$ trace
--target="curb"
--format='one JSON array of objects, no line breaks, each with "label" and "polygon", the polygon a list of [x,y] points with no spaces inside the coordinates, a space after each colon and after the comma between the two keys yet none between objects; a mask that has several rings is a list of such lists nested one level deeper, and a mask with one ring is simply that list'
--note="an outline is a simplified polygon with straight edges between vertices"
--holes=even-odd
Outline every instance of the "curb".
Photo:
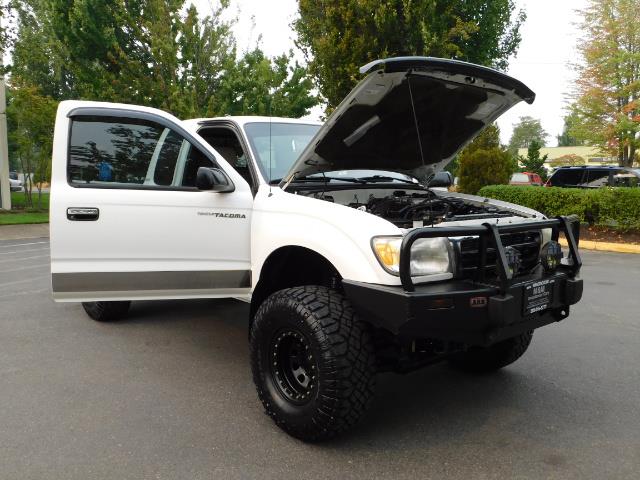
[{"label": "curb", "polygon": [[[640,245],[630,244],[625,244],[606,242],[600,242],[585,240],[580,240],[579,245],[579,249],[591,250],[608,252],[640,254]],[[559,241],[561,245],[568,246],[568,245],[565,239],[561,238]]]}]

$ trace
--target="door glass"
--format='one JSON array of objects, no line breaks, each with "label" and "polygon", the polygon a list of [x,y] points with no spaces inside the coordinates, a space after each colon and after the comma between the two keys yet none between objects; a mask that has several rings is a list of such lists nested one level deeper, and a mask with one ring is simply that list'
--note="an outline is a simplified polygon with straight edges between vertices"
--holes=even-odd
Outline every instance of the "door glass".
[{"label": "door glass", "polygon": [[252,178],[246,155],[236,134],[228,128],[212,127],[206,127],[198,132],[245,180],[252,186]]},{"label": "door glass", "polygon": [[182,146],[185,141],[181,135],[154,122],[139,119],[102,116],[75,116],[72,121],[68,165],[68,179],[71,184],[87,184],[98,186],[103,185],[125,188],[135,185],[162,186],[172,186],[176,166]]},{"label": "door glass", "polygon": [[579,186],[581,182],[583,171],[582,169],[568,170],[557,170],[554,174],[551,179],[551,185],[563,187],[564,186]]},{"label": "door glass", "polygon": [[156,163],[154,174],[154,184],[161,185],[167,186],[172,185],[176,166],[179,154],[184,141],[183,137],[175,132],[167,129],[168,130],[160,149]]},{"label": "door glass", "polygon": [[188,187],[195,187],[197,172],[200,167],[206,167],[210,168],[215,166],[213,162],[200,151],[200,150],[189,144],[189,147],[183,172],[181,186]]},{"label": "door glass", "polygon": [[596,188],[602,187],[608,185],[609,179],[610,170],[606,169],[587,169],[587,177],[584,185],[585,187]]}]

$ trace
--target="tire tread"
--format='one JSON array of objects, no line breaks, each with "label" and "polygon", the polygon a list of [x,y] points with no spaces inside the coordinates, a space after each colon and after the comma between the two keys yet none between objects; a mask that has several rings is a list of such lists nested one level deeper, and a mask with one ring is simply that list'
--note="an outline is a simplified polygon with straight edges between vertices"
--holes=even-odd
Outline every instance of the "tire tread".
[{"label": "tire tread", "polygon": [[[375,361],[369,326],[358,318],[347,299],[339,293],[326,287],[316,286],[303,286],[285,289],[274,293],[260,306],[251,329],[250,345],[254,377],[260,399],[267,414],[282,428],[293,436],[308,441],[324,440],[344,432],[358,422],[368,408],[374,395],[375,381]],[[304,429],[296,428],[281,417],[270,401],[268,392],[262,387],[261,372],[256,366],[260,345],[257,336],[269,310],[281,302],[293,302],[299,316],[304,319],[320,340],[322,361],[321,373],[328,380],[322,390],[317,413]]]}]

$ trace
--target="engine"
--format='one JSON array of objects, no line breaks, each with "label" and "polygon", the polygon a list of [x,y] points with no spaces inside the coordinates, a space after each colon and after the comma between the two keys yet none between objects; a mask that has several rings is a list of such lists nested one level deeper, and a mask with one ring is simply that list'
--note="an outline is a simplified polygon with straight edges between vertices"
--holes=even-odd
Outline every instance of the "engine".
[{"label": "engine", "polygon": [[466,202],[458,198],[440,196],[430,191],[415,193],[409,193],[403,190],[397,190],[390,195],[382,197],[376,197],[371,195],[366,203],[349,203],[348,206],[359,209],[384,218],[402,228],[410,228],[416,226],[426,226],[448,221],[456,221],[510,216],[514,213],[502,211],[492,206],[478,205]]}]

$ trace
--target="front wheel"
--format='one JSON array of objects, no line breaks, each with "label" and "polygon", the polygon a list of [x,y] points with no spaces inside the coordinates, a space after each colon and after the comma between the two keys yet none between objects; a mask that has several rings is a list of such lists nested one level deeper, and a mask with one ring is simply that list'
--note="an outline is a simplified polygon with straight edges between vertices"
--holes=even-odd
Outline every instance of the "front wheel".
[{"label": "front wheel", "polygon": [[250,349],[253,378],[261,401],[267,413],[279,427],[294,437],[307,441],[317,441],[327,439],[343,432],[355,424],[363,415],[372,400],[375,384],[375,358],[368,325],[359,320],[345,296],[325,287],[315,286],[301,286],[278,291],[267,298],[257,311],[250,335]]},{"label": "front wheel", "polygon": [[466,351],[455,355],[449,361],[451,365],[460,370],[473,373],[485,373],[497,370],[511,364],[520,358],[528,348],[532,340],[533,330],[518,336],[504,340],[488,347],[472,347]]}]

